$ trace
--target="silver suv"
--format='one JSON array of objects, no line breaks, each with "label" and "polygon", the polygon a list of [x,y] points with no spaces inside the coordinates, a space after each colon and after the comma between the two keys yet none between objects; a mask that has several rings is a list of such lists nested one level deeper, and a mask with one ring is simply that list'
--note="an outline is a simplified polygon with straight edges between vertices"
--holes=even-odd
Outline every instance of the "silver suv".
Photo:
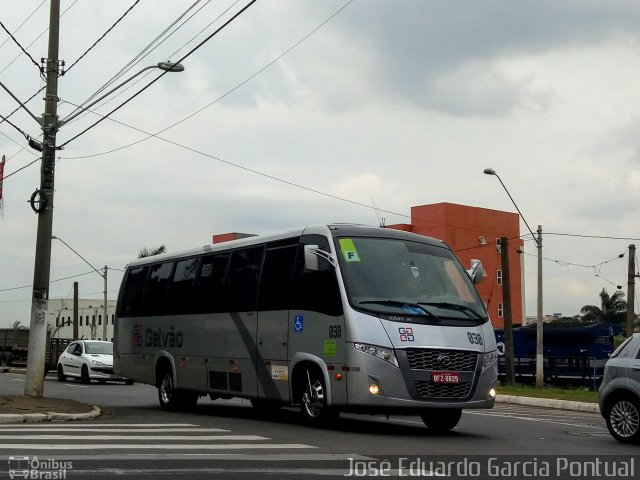
[{"label": "silver suv", "polygon": [[629,338],[611,355],[605,366],[603,380],[599,390],[599,399],[600,411],[606,422],[610,433],[617,441],[625,443],[640,443],[640,333],[635,333]]}]

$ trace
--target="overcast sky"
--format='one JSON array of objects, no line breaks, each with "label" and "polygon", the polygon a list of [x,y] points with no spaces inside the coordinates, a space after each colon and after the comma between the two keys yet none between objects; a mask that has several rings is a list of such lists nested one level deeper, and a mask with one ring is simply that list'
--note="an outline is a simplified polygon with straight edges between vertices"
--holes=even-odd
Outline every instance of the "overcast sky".
[{"label": "overcast sky", "polygon": [[[170,252],[210,243],[212,234],[225,232],[270,233],[309,224],[339,222],[378,224],[375,203],[388,224],[409,222],[410,206],[445,202],[516,211],[496,178],[481,173],[490,166],[500,175],[533,230],[541,223],[544,233],[544,312],[575,315],[584,304],[599,304],[598,292],[627,286],[627,245],[640,242],[640,135],[639,7],[637,1],[522,1],[260,0],[183,61],[185,72],[168,73],[104,121],[73,139],[101,117],[89,112],[60,127],[56,145],[67,144],[58,152],[53,232],[99,269],[105,265],[120,270],[143,248],[165,244]],[[87,55],[81,56],[135,1],[62,0],[59,55],[69,70],[59,81],[59,116],[64,119],[117,74],[122,74],[95,99],[148,66],[167,60],[178,61],[250,1],[140,1]],[[29,324],[37,218],[26,201],[39,185],[39,162],[10,175],[39,157],[19,132],[6,122],[0,124],[0,155],[7,156],[0,230],[0,328],[17,320]],[[49,0],[4,1],[0,19],[29,55],[0,29],[0,81],[24,102],[44,86],[34,62],[47,55]],[[81,298],[102,298],[102,279],[60,242],[53,241],[51,273],[51,282],[50,298],[71,297],[73,280],[79,281]],[[161,71],[153,69],[138,77],[92,109],[105,115],[155,79]],[[532,241],[525,241],[526,314],[536,313],[536,249]],[[10,117],[12,124],[38,139],[38,123],[21,110]],[[0,89],[0,114],[7,116],[19,105]],[[123,273],[109,270],[109,298],[115,299]],[[41,93],[26,105],[38,116],[45,109]]]}]

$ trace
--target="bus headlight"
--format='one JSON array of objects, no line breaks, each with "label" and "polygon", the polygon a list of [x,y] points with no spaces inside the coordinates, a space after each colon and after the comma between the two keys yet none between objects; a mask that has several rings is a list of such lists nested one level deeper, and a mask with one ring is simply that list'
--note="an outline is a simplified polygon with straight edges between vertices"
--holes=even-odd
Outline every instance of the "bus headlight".
[{"label": "bus headlight", "polygon": [[354,343],[354,348],[359,351],[372,355],[381,359],[397,367],[398,367],[398,363],[394,352],[392,349],[361,343]]},{"label": "bus headlight", "polygon": [[495,350],[494,351],[486,353],[483,356],[483,365],[482,370],[484,370],[498,360],[498,352],[499,351]]}]

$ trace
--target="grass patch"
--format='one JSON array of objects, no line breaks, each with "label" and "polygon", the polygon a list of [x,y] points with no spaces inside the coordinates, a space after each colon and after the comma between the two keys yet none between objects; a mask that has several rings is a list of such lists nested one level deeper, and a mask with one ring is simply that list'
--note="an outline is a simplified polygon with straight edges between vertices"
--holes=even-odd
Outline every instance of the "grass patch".
[{"label": "grass patch", "polygon": [[525,396],[530,397],[565,400],[592,403],[597,403],[597,392],[580,387],[570,388],[564,388],[545,386],[540,390],[534,386],[522,385],[514,385],[512,386],[502,385],[496,388],[498,394],[505,395]]}]

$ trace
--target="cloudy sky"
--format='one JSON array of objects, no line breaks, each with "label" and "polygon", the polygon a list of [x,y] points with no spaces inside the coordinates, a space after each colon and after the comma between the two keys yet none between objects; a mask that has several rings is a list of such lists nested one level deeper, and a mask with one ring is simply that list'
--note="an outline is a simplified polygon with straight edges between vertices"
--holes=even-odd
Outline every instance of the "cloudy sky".
[{"label": "cloudy sky", "polygon": [[[520,1],[260,0],[184,60],[185,72],[164,75],[104,121],[82,132],[155,79],[161,71],[148,70],[60,129],[53,232],[98,268],[122,269],[143,248],[166,244],[170,252],[210,243],[212,234],[227,232],[269,233],[307,224],[337,222],[377,224],[379,214],[388,224],[409,222],[410,206],[444,202],[515,211],[497,179],[481,173],[489,166],[498,172],[534,231],[540,223],[544,232],[544,313],[577,314],[583,305],[598,303],[598,291],[627,284],[627,245],[640,242],[640,135],[640,49],[638,29],[640,10],[636,1]],[[82,56],[136,1],[62,0],[59,55],[69,71],[59,79],[59,117],[70,116],[78,104],[88,104],[149,65],[182,58],[250,1],[140,1],[99,43]],[[7,157],[0,229],[0,328],[18,320],[28,325],[37,220],[27,201],[39,184],[39,162],[20,170],[39,157],[16,128],[0,122],[0,153]],[[48,0],[5,0],[0,19],[27,53],[0,29],[0,81],[24,102],[45,86],[34,64],[47,55]],[[102,279],[60,242],[53,241],[50,298],[70,297],[73,281],[79,281],[81,298],[102,298]],[[536,315],[536,254],[533,242],[526,241],[526,314]],[[38,123],[20,110],[8,119],[30,137],[39,138]],[[0,114],[7,116],[19,105],[0,89]],[[116,298],[122,272],[109,270],[109,298]],[[45,107],[40,93],[26,105],[38,116]]]}]

